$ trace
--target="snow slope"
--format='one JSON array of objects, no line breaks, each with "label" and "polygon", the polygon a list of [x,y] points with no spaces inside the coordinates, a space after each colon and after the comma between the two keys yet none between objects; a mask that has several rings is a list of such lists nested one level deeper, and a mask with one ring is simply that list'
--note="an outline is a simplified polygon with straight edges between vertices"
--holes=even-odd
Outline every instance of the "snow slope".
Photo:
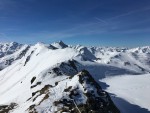
[{"label": "snow slope", "polygon": [[[25,57],[7,68],[0,72],[1,81],[0,84],[2,84],[0,87],[1,91],[0,92],[0,103],[6,103],[13,99],[19,95],[24,93],[25,91],[28,96],[31,93],[28,93],[30,87],[26,88],[22,92],[22,87],[26,86],[26,87],[30,85],[30,79],[34,76],[38,76],[38,74],[44,70],[56,64],[70,59],[77,54],[75,52],[68,48],[69,49],[63,50],[59,50],[59,49],[54,51],[42,46],[43,45],[37,44],[31,48],[27,53]],[[14,92],[12,96],[7,96],[9,95],[9,92]],[[20,101],[24,98],[20,97],[17,101]],[[30,55],[30,63],[29,60],[26,64],[26,62],[29,57]],[[28,83],[23,82],[21,85],[21,81],[23,81],[23,80],[28,81],[26,82]],[[19,88],[20,90],[18,91],[20,91],[19,93],[15,91]],[[32,51],[34,51],[32,55],[31,56]],[[6,98],[6,97],[8,98],[3,100],[3,98]],[[69,54],[68,56],[67,54],[68,52]],[[6,86],[5,87],[5,88],[2,87]],[[8,93],[6,93],[7,91]],[[65,53],[66,52],[66,55]],[[40,61],[42,62],[39,62]],[[15,76],[12,76],[13,75]],[[27,80],[26,79],[27,77]]]},{"label": "snow slope", "polygon": [[[116,98],[118,97],[125,100],[130,103],[134,105],[137,105],[141,107],[142,108],[148,109],[150,112],[150,96],[149,98],[150,90],[150,74],[147,74],[143,75],[124,75],[113,77],[109,77],[101,80],[101,81],[107,83],[105,84],[109,85],[106,90],[107,91],[110,93],[115,94],[115,96]],[[120,105],[118,100],[117,102],[117,99],[114,98],[114,102],[117,104],[120,109],[122,113],[136,113],[139,111],[133,110],[131,111],[130,109],[125,107],[126,106],[121,106],[121,103]]]}]

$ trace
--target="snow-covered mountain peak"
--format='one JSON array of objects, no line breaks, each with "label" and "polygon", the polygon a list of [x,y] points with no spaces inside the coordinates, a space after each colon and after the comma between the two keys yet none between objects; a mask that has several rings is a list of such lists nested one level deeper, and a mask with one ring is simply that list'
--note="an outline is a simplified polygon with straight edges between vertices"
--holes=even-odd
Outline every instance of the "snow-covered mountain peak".
[{"label": "snow-covered mountain peak", "polygon": [[3,56],[7,55],[11,54],[20,49],[23,45],[16,42],[12,42],[8,43],[0,43],[0,58],[5,57]]},{"label": "snow-covered mountain peak", "polygon": [[150,53],[150,46],[145,46],[143,47],[138,47],[136,51],[134,52],[145,53]]},{"label": "snow-covered mountain peak", "polygon": [[33,47],[37,49],[40,48],[47,48],[48,46],[49,45],[42,42],[39,42],[34,45],[31,46],[35,46]]},{"label": "snow-covered mountain peak", "polygon": [[31,48],[33,48],[32,52],[33,51],[35,50],[39,52],[36,54],[38,54],[43,51],[48,51],[49,49],[53,50],[57,49],[57,48],[50,44],[46,44],[41,42],[40,42],[36,43],[36,44],[31,46]]},{"label": "snow-covered mountain peak", "polygon": [[10,42],[11,45],[21,45],[17,42]]},{"label": "snow-covered mountain peak", "polygon": [[53,46],[59,49],[62,49],[68,47],[68,45],[67,45],[62,41],[58,41],[60,42],[55,42],[51,44]]},{"label": "snow-covered mountain peak", "polygon": [[0,48],[1,50],[4,46],[4,48],[8,48],[15,47],[12,49],[16,49],[16,48],[21,46],[23,44],[20,44],[16,42],[11,42],[9,43],[0,43]]}]

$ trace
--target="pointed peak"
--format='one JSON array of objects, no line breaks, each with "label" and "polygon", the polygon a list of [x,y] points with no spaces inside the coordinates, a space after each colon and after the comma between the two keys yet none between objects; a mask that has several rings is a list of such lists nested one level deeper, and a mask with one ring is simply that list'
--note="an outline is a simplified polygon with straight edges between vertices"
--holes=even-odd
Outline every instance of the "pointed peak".
[{"label": "pointed peak", "polygon": [[64,43],[61,39],[59,42],[60,43]]},{"label": "pointed peak", "polygon": [[10,44],[19,44],[16,42],[10,42]]},{"label": "pointed peak", "polygon": [[60,40],[60,41],[52,43],[51,45],[57,48],[62,49],[67,47],[69,46],[64,43],[64,42]]},{"label": "pointed peak", "polygon": [[56,50],[54,49],[58,49],[57,48],[50,44],[48,48],[51,49]]},{"label": "pointed peak", "polygon": [[61,44],[66,45],[61,39],[58,43]]},{"label": "pointed peak", "polygon": [[43,42],[37,42],[36,44],[42,45],[46,44]]},{"label": "pointed peak", "polygon": [[10,42],[11,45],[25,45],[25,44],[13,41],[14,42]]}]

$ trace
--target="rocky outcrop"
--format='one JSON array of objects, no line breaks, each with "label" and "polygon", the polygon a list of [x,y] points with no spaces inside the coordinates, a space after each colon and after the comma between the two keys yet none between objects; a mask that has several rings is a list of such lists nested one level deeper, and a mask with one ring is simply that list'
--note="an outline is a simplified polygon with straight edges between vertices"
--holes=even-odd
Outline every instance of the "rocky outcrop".
[{"label": "rocky outcrop", "polygon": [[[42,95],[44,95],[39,102],[40,103],[35,105],[35,104],[30,106],[28,110],[29,110],[29,112],[33,111],[38,113],[45,112],[49,110],[49,112],[54,113],[99,113],[120,113],[120,112],[116,106],[115,106],[110,97],[108,93],[102,90],[98,83],[95,81],[88,71],[84,70],[75,75],[67,77],[67,78],[56,82],[58,83],[53,86],[49,84],[44,86],[44,87],[37,91],[32,93],[32,97],[27,101],[35,101],[39,97]],[[44,104],[46,104],[46,106],[42,107],[40,107]],[[58,91],[58,89],[62,91],[60,92]],[[54,95],[55,99],[52,99]],[[53,96],[52,93],[55,93]],[[37,110],[40,108],[40,111]],[[52,91],[56,90],[55,91],[55,92]],[[60,93],[58,94],[57,94],[58,92]],[[49,103],[50,101],[51,103],[51,104]],[[65,84],[67,85],[62,85]]]}]

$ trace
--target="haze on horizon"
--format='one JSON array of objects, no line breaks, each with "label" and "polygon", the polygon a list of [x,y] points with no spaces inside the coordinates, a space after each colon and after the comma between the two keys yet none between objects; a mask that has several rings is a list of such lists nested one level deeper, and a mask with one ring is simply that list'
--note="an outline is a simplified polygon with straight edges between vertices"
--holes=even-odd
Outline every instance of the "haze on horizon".
[{"label": "haze on horizon", "polygon": [[67,43],[70,44],[96,45],[107,46],[126,46],[130,47],[141,46],[145,46],[150,45],[150,12],[150,0],[138,0],[134,1],[128,0],[113,0],[109,1],[105,0],[48,0],[41,1],[43,0],[0,0],[0,42],[7,42],[14,41],[22,43],[34,43],[39,42],[50,43],[55,41],[62,40]]}]

